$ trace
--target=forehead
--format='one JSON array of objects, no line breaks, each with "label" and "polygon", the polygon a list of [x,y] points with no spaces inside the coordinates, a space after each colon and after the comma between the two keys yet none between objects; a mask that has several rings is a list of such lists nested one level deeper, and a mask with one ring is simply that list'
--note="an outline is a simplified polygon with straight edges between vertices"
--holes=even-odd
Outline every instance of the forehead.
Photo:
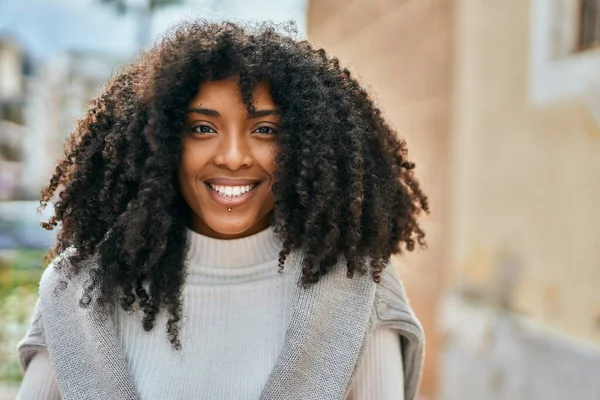
[{"label": "forehead", "polygon": [[[220,80],[203,82],[199,85],[198,92],[191,101],[191,105],[215,106],[213,107],[223,106],[242,105],[241,92],[237,77]],[[253,92],[253,101],[255,108],[259,109],[268,108],[272,108],[275,106],[270,92],[270,87],[267,82],[263,81],[256,86]]]}]

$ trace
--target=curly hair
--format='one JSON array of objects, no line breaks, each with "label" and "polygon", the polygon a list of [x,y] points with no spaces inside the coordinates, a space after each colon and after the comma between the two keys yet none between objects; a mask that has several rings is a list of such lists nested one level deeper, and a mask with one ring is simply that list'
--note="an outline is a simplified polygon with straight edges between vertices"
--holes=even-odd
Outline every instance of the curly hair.
[{"label": "curly hair", "polygon": [[281,112],[281,128],[278,137],[274,191],[275,205],[271,218],[274,231],[283,242],[278,268],[280,272],[289,253],[300,248],[304,253],[301,283],[305,286],[318,282],[343,256],[349,278],[370,271],[376,283],[392,254],[425,245],[424,234],[416,219],[423,211],[429,212],[428,202],[412,172],[416,164],[408,160],[406,144],[384,120],[381,113],[363,87],[333,58],[305,41],[280,33],[277,26],[268,24],[246,27],[231,23],[210,23],[203,20],[183,23],[153,47],[138,56],[109,81],[101,94],[90,102],[87,112],[78,122],[65,145],[64,153],[41,196],[41,208],[54,199],[54,215],[43,226],[49,230],[60,224],[56,243],[47,256],[48,261],[72,247],[67,263],[56,263],[55,268],[66,270],[68,277],[79,273],[85,260],[97,255],[99,261],[85,268],[90,275],[79,304],[86,308],[92,301],[91,292],[98,289],[97,304],[104,310],[119,305],[129,311],[136,302],[143,312],[142,328],[151,331],[161,308],[168,312],[167,330],[169,341],[176,350],[180,348],[181,293],[185,279],[186,227],[190,210],[178,189],[177,170],[182,149],[181,136],[186,104],[194,97],[201,82],[238,76],[244,106],[252,112],[252,90],[263,80],[270,84],[273,99]]}]

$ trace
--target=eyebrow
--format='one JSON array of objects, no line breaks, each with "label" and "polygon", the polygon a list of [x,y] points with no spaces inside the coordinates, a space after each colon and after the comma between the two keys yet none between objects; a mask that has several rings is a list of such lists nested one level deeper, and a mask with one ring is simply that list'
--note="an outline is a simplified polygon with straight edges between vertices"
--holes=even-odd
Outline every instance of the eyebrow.
[{"label": "eyebrow", "polygon": [[210,109],[195,107],[187,110],[186,109],[186,113],[196,113],[214,117],[220,117],[220,113],[218,111]]},{"label": "eyebrow", "polygon": [[267,109],[263,110],[256,110],[248,116],[252,119],[259,118],[271,115],[275,115],[279,117],[280,113],[278,110],[274,109]]},{"label": "eyebrow", "polygon": [[[194,107],[187,110],[186,109],[186,113],[195,113],[213,117],[219,117],[221,116],[219,112],[215,110],[198,107]],[[275,115],[279,116],[281,111],[274,109],[266,109],[264,110],[257,110],[250,114],[249,118],[254,119],[259,118],[271,115]]]}]

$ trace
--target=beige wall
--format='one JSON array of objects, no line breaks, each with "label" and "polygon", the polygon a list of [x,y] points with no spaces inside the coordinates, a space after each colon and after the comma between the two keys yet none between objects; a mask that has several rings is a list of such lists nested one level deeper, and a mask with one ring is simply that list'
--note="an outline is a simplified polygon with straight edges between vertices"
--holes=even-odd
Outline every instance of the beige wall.
[{"label": "beige wall", "polygon": [[[570,343],[579,342],[596,348],[600,343],[600,184],[600,130],[582,97],[563,98],[546,105],[534,105],[530,100],[531,21],[532,0],[403,0],[314,0],[309,3],[308,38],[340,58],[373,93],[391,124],[408,140],[411,157],[418,163],[417,173],[431,197],[432,215],[425,220],[431,248],[394,261],[400,270],[415,309],[424,324],[428,338],[423,394],[433,398],[439,376],[459,367],[452,357],[456,342],[448,342],[444,372],[441,366],[442,341],[437,329],[440,304],[446,304],[444,292],[452,291],[523,317],[542,329],[538,334]],[[456,329],[472,346],[471,324],[482,329],[483,319],[466,319]],[[479,363],[465,368],[465,385]],[[553,340],[545,357],[531,357],[538,362],[557,349]],[[465,386],[455,388],[457,396],[440,398],[463,398]],[[574,347],[565,347],[559,358],[569,357]],[[494,381],[483,387],[483,393],[489,394]],[[519,366],[508,361],[506,373]]]},{"label": "beige wall", "polygon": [[460,283],[473,294],[488,300],[500,300],[513,310],[551,329],[584,341],[600,344],[600,133],[582,99],[564,99],[547,106],[533,106],[528,99],[528,74],[530,51],[530,1],[516,0],[495,1],[477,0],[457,0],[455,17],[454,94],[452,219],[450,239],[452,274],[450,288]]},{"label": "beige wall", "polygon": [[407,0],[403,1],[381,0],[315,0],[310,2],[308,22],[308,35],[310,40],[339,58],[373,94],[388,120],[408,142],[410,156],[417,164],[417,174],[430,197],[432,214],[424,221],[428,236],[429,249],[394,261],[399,268],[417,314],[423,323],[427,336],[427,356],[422,393],[432,398],[435,388],[439,343],[436,327],[437,307],[443,280],[446,237],[443,222],[447,217],[445,210],[447,181],[446,167],[449,124],[451,9],[448,1],[432,0]]}]

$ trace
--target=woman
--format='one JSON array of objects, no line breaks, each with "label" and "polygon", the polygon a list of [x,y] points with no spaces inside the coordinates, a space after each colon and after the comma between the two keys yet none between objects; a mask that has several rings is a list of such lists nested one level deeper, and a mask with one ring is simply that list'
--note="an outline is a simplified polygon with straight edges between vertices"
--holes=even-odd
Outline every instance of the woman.
[{"label": "woman", "polygon": [[366,92],[337,61],[304,41],[296,41],[265,25],[251,31],[230,23],[199,22],[184,24],[117,75],[91,105],[67,143],[64,155],[42,195],[42,206],[55,197],[55,214],[45,227],[60,226],[57,242],[48,259],[54,259],[41,278],[36,318],[18,348],[25,373],[19,398],[110,399],[415,399],[422,367],[423,335],[400,284],[387,266],[391,254],[425,243],[416,217],[429,206],[412,172],[414,164],[407,159],[406,145],[385,122]]}]

